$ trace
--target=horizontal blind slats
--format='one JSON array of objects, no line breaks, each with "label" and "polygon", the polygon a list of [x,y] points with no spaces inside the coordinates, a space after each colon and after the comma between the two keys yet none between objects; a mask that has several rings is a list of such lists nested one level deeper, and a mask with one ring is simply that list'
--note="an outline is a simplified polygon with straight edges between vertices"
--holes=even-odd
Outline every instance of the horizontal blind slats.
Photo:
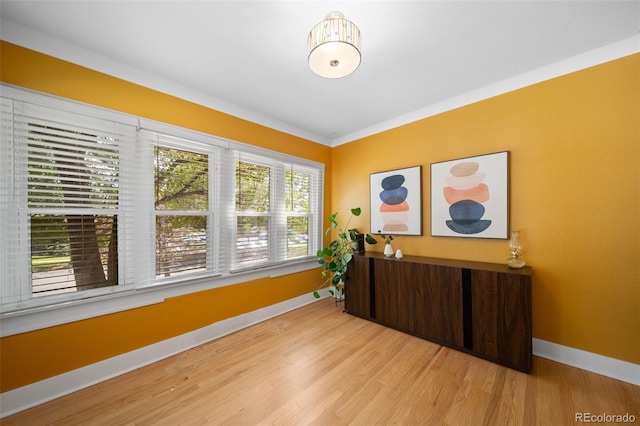
[{"label": "horizontal blind slats", "polygon": [[17,128],[15,144],[24,155],[24,187],[26,206],[30,211],[27,224],[30,258],[30,294],[34,297],[86,290],[119,284],[118,267],[118,228],[120,181],[120,145],[133,143],[135,139],[135,128],[95,118],[67,113],[51,108],[24,103],[20,105],[15,117]]},{"label": "horizontal blind slats", "polygon": [[14,145],[15,132],[14,119],[14,101],[3,97],[0,106],[0,135],[2,142],[0,146],[0,303],[3,305],[25,299],[30,295],[28,286],[28,250],[22,239],[25,225],[18,213],[21,209],[19,188],[15,188],[20,179],[16,176],[19,155]]},{"label": "horizontal blind slats", "polygon": [[[116,208],[118,204],[119,162],[118,144],[120,138],[131,139],[122,134],[116,135],[105,130],[114,125],[98,125],[99,120],[93,120],[94,128],[79,128],[72,122],[65,123],[61,119],[55,122],[37,117],[35,113],[22,115],[22,119],[27,121],[20,127],[25,129],[27,142],[28,159],[29,207],[54,207],[62,203],[68,207],[95,207],[102,208],[106,205]],[[40,113],[45,114],[44,109],[40,108]]]}]

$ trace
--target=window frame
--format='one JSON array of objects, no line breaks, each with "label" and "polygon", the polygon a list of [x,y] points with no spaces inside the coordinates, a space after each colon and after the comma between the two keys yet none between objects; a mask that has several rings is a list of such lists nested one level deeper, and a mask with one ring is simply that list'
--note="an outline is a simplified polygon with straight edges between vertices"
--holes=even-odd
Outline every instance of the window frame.
[{"label": "window frame", "polygon": [[[233,152],[233,174],[234,179],[233,184],[233,205],[232,215],[233,219],[229,223],[231,231],[231,238],[229,242],[229,251],[231,255],[229,261],[231,273],[237,273],[246,270],[257,269],[264,265],[268,265],[274,263],[277,259],[276,249],[277,239],[277,216],[276,212],[277,200],[277,179],[274,172],[276,166],[276,162],[256,155],[243,152]],[[259,212],[251,210],[237,210],[236,206],[237,166],[239,162],[247,163],[268,168],[269,172],[269,209],[264,212]],[[262,261],[248,262],[245,266],[238,262],[238,219],[241,217],[262,217],[268,219],[267,233],[268,235],[266,251],[267,251],[267,259]]]},{"label": "window frame", "polygon": [[[285,192],[283,197],[284,203],[284,216],[286,237],[284,241],[285,259],[294,259],[299,256],[288,257],[289,243],[289,232],[288,219],[294,217],[304,217],[307,221],[307,248],[308,254],[314,255],[317,251],[316,247],[321,246],[321,235],[311,231],[319,225],[314,221],[318,220],[322,222],[320,218],[313,216],[313,211],[323,208],[317,204],[318,200],[312,196],[314,182],[313,171],[305,167],[298,165],[291,165],[288,170],[285,170],[284,177]],[[307,212],[299,212],[287,209],[287,187],[286,189],[287,180],[286,173],[297,174],[309,174],[309,204]]]},{"label": "window frame", "polygon": [[[195,278],[202,276],[209,276],[219,274],[219,263],[214,255],[217,246],[216,241],[219,241],[213,233],[213,229],[218,220],[216,208],[217,204],[215,199],[211,195],[212,189],[217,191],[217,187],[216,182],[220,181],[216,173],[216,166],[219,154],[216,150],[207,150],[200,147],[187,140],[183,140],[176,144],[176,137],[170,138],[166,136],[154,146],[154,149],[164,148],[169,149],[173,149],[205,155],[207,156],[208,169],[207,178],[208,182],[207,205],[206,210],[186,210],[158,209],[155,206],[155,187],[154,190],[154,205],[152,213],[154,226],[152,231],[154,242],[157,237],[157,228],[155,225],[159,217],[166,216],[201,216],[206,218],[206,227],[205,231],[206,237],[205,270],[189,273],[183,276],[184,279]],[[174,276],[162,278],[158,277],[156,272],[155,277],[151,280],[155,284],[161,284],[164,282],[171,282],[182,278]],[[157,271],[157,251],[155,250],[153,270]],[[155,176],[155,163],[152,170]]]},{"label": "window frame", "polygon": [[[207,248],[207,264],[212,263],[206,274],[186,278],[154,279],[144,282],[132,283],[122,279],[117,286],[79,292],[73,298],[63,295],[54,295],[24,300],[0,306],[0,336],[5,336],[162,302],[167,298],[249,281],[260,278],[281,276],[317,268],[314,252],[311,248],[308,256],[288,260],[284,259],[261,266],[244,269],[232,270],[228,251],[225,256],[218,257]],[[136,128],[187,139],[197,144],[213,147],[221,153],[215,158],[209,153],[210,192],[212,186],[222,194],[217,200],[209,199],[209,226],[207,231],[208,243],[221,247],[231,239],[229,233],[224,231],[224,221],[229,219],[229,208],[222,205],[232,200],[233,196],[223,188],[221,175],[226,153],[236,151],[265,158],[275,163],[290,164],[317,171],[317,216],[309,233],[314,235],[314,241],[309,237],[309,247],[319,248],[321,243],[324,188],[324,164],[311,160],[294,157],[289,155],[152,120],[138,118],[131,115],[49,95],[0,84],[1,96],[19,102],[28,102],[85,116],[109,120]],[[119,258],[123,260],[124,240],[119,234],[120,248]],[[125,157],[138,147],[129,147]],[[286,251],[286,226],[285,222],[284,245]],[[22,263],[31,263],[29,258],[22,259]],[[152,205],[147,215],[155,213]],[[117,232],[129,232],[124,227]],[[30,269],[28,275],[30,281]]]},{"label": "window frame", "polygon": [[[120,192],[120,179],[119,160],[122,153],[121,146],[131,134],[126,131],[120,132],[119,126],[108,126],[109,121],[90,117],[79,118],[76,114],[57,112],[49,117],[42,113],[42,106],[22,102],[20,116],[30,110],[30,117],[23,122],[18,133],[24,141],[16,147],[23,157],[17,164],[27,169],[19,191],[27,196],[20,198],[21,210],[26,213],[27,226],[24,230],[23,245],[31,254],[30,298],[48,297],[48,294],[36,294],[51,291],[64,294],[69,292],[63,281],[57,280],[53,284],[42,283],[34,277],[35,272],[33,262],[34,235],[43,236],[33,231],[35,216],[63,217],[68,231],[69,249],[56,255],[70,257],[66,263],[69,270],[73,269],[75,276],[78,271],[73,267],[74,249],[71,235],[81,240],[80,246],[84,252],[86,234],[82,229],[85,223],[93,225],[97,222],[90,217],[113,218],[113,224],[117,223],[121,211],[118,204]],[[104,264],[102,259],[97,267],[108,268],[109,275],[116,271],[117,277],[107,276],[107,269],[102,272],[106,275],[83,285],[91,287],[117,286],[121,278],[117,254],[113,259],[115,264]],[[82,218],[83,225],[72,234],[68,216]],[[117,251],[118,233],[109,237],[110,244],[115,242]],[[57,286],[49,291],[40,289],[52,285]],[[100,196],[103,188],[106,188],[106,197]],[[103,186],[105,177],[111,185]],[[43,188],[57,188],[44,193]],[[96,228],[96,244],[100,234]],[[76,282],[73,287],[80,287]],[[102,258],[104,253],[98,253]]]}]

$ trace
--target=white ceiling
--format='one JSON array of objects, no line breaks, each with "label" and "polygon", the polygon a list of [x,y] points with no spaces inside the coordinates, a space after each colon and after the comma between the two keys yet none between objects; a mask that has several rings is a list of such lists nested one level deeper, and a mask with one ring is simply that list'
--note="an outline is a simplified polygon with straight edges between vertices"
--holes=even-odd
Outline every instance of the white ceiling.
[{"label": "white ceiling", "polygon": [[[456,105],[459,99],[506,81],[517,81],[518,77],[588,52],[625,43],[634,51],[639,50],[640,1],[236,1],[0,1],[0,36],[7,41],[46,53],[327,145],[340,144]],[[355,73],[342,79],[324,79],[313,74],[306,65],[308,31],[334,9],[341,12],[362,30],[362,63]]]}]

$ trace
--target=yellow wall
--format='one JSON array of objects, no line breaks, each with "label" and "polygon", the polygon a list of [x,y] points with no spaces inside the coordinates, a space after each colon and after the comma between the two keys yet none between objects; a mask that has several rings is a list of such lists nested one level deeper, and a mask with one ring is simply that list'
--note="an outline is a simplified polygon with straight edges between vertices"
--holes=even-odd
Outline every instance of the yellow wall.
[{"label": "yellow wall", "polygon": [[[638,54],[519,90],[429,118],[332,149],[56,59],[2,42],[0,78],[4,82],[73,99],[292,154],[327,164],[326,213],[361,206],[364,214],[352,223],[362,230],[368,229],[369,173],[421,164],[423,168],[423,237],[399,237],[393,242],[407,254],[501,262],[507,257],[506,241],[429,237],[429,165],[433,162],[506,150],[511,151],[511,228],[522,230],[526,259],[534,269],[534,337],[640,364],[640,209],[640,102],[640,58]],[[181,334],[218,321],[312,291],[320,281],[316,270],[278,278],[259,280],[170,299],[164,303],[13,336],[1,339],[0,391],[4,392]],[[46,364],[38,357],[46,353]]]},{"label": "yellow wall", "polygon": [[[522,256],[533,268],[533,333],[536,338],[635,363],[640,361],[640,53],[515,91],[340,146],[333,150],[332,210],[344,211],[353,206],[367,207],[354,225],[368,230],[369,173],[418,165],[422,165],[423,203],[423,237],[397,237],[393,246],[408,254],[503,263],[508,256],[507,241],[430,237],[430,163],[506,150],[510,151],[511,181],[510,200],[512,229],[521,229],[525,251]],[[368,249],[382,250],[380,245]]]},{"label": "yellow wall", "polygon": [[317,269],[273,279],[267,278],[168,299],[163,303],[130,310],[2,338],[1,342],[2,358],[1,362],[2,392],[26,385],[150,345],[209,325],[213,323],[290,299],[313,291],[319,283]]},{"label": "yellow wall", "polygon": [[[0,392],[4,392],[192,331],[218,321],[312,292],[322,282],[318,269],[271,279],[267,278],[174,298],[159,304],[7,337],[0,339]],[[324,163],[326,167],[326,182],[330,183],[331,148],[293,136],[118,79],[5,42],[0,43],[0,78],[2,82],[60,96],[199,131]],[[324,196],[331,197],[328,188]]]}]

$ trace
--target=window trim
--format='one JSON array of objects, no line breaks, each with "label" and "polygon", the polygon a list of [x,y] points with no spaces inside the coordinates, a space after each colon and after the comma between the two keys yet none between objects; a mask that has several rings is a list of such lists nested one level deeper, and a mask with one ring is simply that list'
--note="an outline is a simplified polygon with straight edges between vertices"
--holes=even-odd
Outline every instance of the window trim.
[{"label": "window trim", "polygon": [[[153,280],[146,284],[135,286],[123,284],[117,286],[79,292],[72,297],[54,295],[12,303],[8,310],[5,304],[0,313],[0,337],[67,323],[163,302],[167,298],[174,297],[264,278],[272,278],[317,268],[315,256],[310,255],[263,266],[233,271],[218,272],[208,275],[164,280],[160,282]],[[91,117],[115,121],[119,123],[194,141],[227,150],[233,149],[264,156],[268,158],[318,170],[319,180],[317,234],[317,244],[321,243],[324,196],[324,180],[325,164],[297,157],[240,142],[230,140],[157,121],[135,117],[127,114],[47,94],[24,89],[2,83],[0,87],[0,96]]]},{"label": "window trim", "polygon": [[[152,232],[154,239],[157,237],[157,228],[155,224],[159,217],[166,216],[200,216],[206,218],[206,231],[207,241],[205,259],[205,271],[191,272],[184,276],[184,280],[194,278],[220,275],[219,262],[214,256],[213,249],[218,241],[217,236],[213,235],[213,230],[219,220],[219,212],[216,210],[215,199],[210,193],[217,189],[216,166],[219,160],[220,153],[216,150],[213,151],[204,149],[194,144],[186,144],[180,145],[175,142],[175,137],[173,141],[164,139],[156,143],[153,149],[164,148],[173,149],[206,155],[207,159],[208,174],[207,178],[208,182],[208,192],[206,209],[200,210],[185,210],[157,209],[154,201],[154,206],[151,211],[153,226]],[[153,268],[155,277],[151,279],[151,285],[160,285],[164,282],[170,282],[177,278],[174,276],[159,278],[157,274],[157,269],[158,261],[156,248],[154,244],[153,255]],[[155,175],[155,166],[153,166],[153,172]]]}]

